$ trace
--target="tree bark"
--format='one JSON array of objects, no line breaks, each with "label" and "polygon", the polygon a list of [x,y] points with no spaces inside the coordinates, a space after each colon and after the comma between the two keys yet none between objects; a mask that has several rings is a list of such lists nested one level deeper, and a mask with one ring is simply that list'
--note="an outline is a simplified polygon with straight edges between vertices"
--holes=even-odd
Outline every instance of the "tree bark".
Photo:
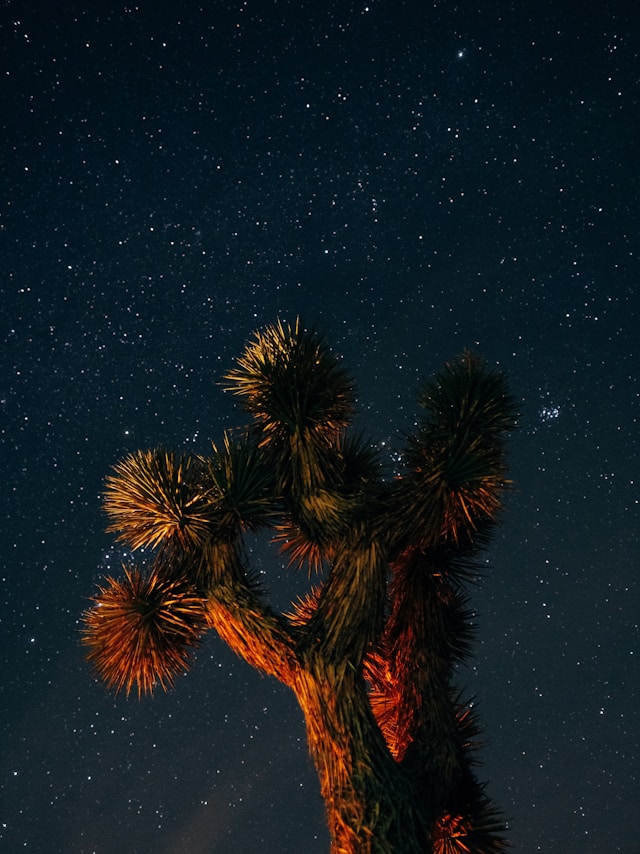
[{"label": "tree bark", "polygon": [[[208,554],[207,569],[210,581],[208,617],[223,640],[251,665],[276,678],[293,689],[304,714],[309,748],[318,772],[332,844],[330,854],[422,854],[431,850],[415,784],[391,753],[372,712],[361,663],[367,641],[379,620],[379,610],[384,590],[380,580],[385,566],[382,553],[374,543],[348,552],[337,561],[314,616],[304,628],[292,626],[272,611],[247,585],[241,562],[233,544],[220,544]],[[335,656],[336,648],[342,651],[342,656]]]},{"label": "tree bark", "polygon": [[296,674],[292,686],[305,716],[309,748],[318,772],[332,841],[330,854],[422,854],[430,850],[415,791],[409,777],[391,755],[370,709],[365,682],[349,663],[330,664],[322,656],[311,653]]}]

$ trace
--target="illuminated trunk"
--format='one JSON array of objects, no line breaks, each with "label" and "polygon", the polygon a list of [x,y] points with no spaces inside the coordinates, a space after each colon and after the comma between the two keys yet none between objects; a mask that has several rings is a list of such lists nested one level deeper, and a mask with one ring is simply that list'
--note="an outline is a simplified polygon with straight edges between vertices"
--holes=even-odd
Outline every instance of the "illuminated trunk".
[{"label": "illuminated trunk", "polygon": [[392,757],[371,712],[364,682],[349,663],[329,664],[319,657],[309,656],[302,669],[297,673],[292,686],[305,716],[310,751],[318,771],[332,843],[331,854],[422,854],[430,850],[413,787],[408,776]]}]

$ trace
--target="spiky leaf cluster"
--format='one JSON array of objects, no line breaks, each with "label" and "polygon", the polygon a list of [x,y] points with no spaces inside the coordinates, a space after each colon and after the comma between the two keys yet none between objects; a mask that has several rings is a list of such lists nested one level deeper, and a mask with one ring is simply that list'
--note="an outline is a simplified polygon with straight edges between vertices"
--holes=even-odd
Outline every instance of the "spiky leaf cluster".
[{"label": "spiky leaf cluster", "polygon": [[236,437],[226,431],[221,447],[212,444],[212,455],[202,461],[208,497],[215,519],[217,536],[234,536],[241,530],[247,529],[255,531],[273,522],[276,512],[277,503],[274,499],[275,480],[273,471],[264,455],[246,433]]},{"label": "spiky leaf cluster", "polygon": [[472,800],[464,805],[464,810],[459,812],[445,812],[439,817],[434,826],[432,834],[433,844],[433,854],[503,854],[508,850],[508,846],[502,835],[504,828],[504,820],[500,812],[496,810],[484,793],[480,790]]},{"label": "spiky leaf cluster", "polygon": [[134,549],[143,547],[152,548],[161,543],[173,543],[184,548],[203,545],[210,535],[213,518],[210,495],[203,482],[202,471],[197,458],[158,449],[136,452],[128,456],[114,466],[114,473],[107,477],[103,508],[112,521],[107,530],[118,533],[118,539],[125,541]]},{"label": "spiky leaf cluster", "polygon": [[517,410],[515,400],[508,392],[504,374],[487,368],[483,360],[466,351],[458,359],[446,365],[445,369],[423,387],[419,402],[426,411],[414,433],[408,437],[404,455],[407,472],[398,490],[398,499],[404,519],[399,520],[400,528],[410,541],[431,545],[443,540],[462,542],[473,539],[478,526],[485,520],[493,518],[501,507],[501,494],[507,486],[504,434],[517,426]]},{"label": "spiky leaf cluster", "polygon": [[326,451],[325,456],[331,454],[332,463],[328,474],[320,484],[316,482],[314,487],[286,496],[287,515],[276,527],[275,540],[289,559],[291,565],[297,568],[305,567],[311,572],[318,572],[335,557],[338,548],[347,535],[364,516],[372,511],[373,498],[377,493],[380,482],[381,469],[377,450],[368,443],[362,434],[345,434],[340,435],[334,446]]},{"label": "spiky leaf cluster", "polygon": [[[377,450],[359,433],[341,433],[334,444],[323,452],[323,457],[331,462],[324,467],[324,472],[307,483],[298,478],[299,489],[290,489],[285,495],[286,516],[276,527],[276,540],[294,568],[306,567],[310,572],[319,572],[334,558],[341,543],[360,518],[371,511],[371,500],[379,486],[381,469]],[[301,458],[292,455],[290,464],[294,470]]]},{"label": "spiky leaf cluster", "polygon": [[[229,390],[242,399],[245,408],[255,419],[254,429],[261,447],[268,447],[275,456],[278,474],[285,488],[291,487],[297,491],[306,491],[323,484],[330,473],[333,462],[325,453],[333,444],[349,422],[353,411],[354,397],[353,383],[341,364],[341,360],[329,348],[323,335],[314,330],[306,330],[298,318],[293,325],[278,322],[257,333],[237,361],[237,367],[226,375]],[[290,472],[287,465],[293,458],[295,471]]]},{"label": "spiky leaf cluster", "polygon": [[325,564],[335,553],[336,544],[344,530],[351,503],[338,493],[325,489],[318,489],[312,493],[300,496],[298,502],[275,527],[274,541],[288,558],[289,565],[297,569],[304,567],[310,572],[320,572]]},{"label": "spiky leaf cluster", "polygon": [[123,578],[118,579],[108,578],[93,600],[94,604],[84,615],[83,640],[88,649],[87,657],[108,687],[129,694],[135,683],[139,695],[151,694],[157,685],[166,690],[174,685],[175,677],[189,666],[192,653],[206,624],[204,601],[185,577],[167,574],[167,567],[158,563],[146,572],[134,566],[125,566]]},{"label": "spiky leaf cluster", "polygon": [[283,504],[284,513],[275,526],[277,542],[293,566],[319,571],[330,561],[345,532],[366,482],[378,476],[377,463],[372,452],[361,436],[348,437],[345,431],[353,411],[353,383],[322,335],[313,329],[305,329],[298,318],[293,325],[277,323],[256,334],[237,362],[237,367],[227,375],[228,389],[243,399],[244,408],[255,418],[249,432],[269,460]]}]

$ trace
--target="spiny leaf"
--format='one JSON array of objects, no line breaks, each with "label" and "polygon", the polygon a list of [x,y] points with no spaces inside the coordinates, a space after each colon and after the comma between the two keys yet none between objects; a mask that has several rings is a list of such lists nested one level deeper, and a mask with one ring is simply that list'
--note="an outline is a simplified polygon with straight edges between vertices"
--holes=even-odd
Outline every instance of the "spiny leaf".
[{"label": "spiny leaf", "polygon": [[237,367],[227,374],[228,390],[243,398],[245,407],[256,419],[265,445],[280,445],[285,437],[307,430],[326,441],[331,440],[347,425],[353,411],[354,391],[353,383],[341,365],[340,360],[329,348],[323,335],[313,329],[306,330],[298,317],[293,325],[279,322],[256,334],[237,362]]},{"label": "spiny leaf", "polygon": [[124,689],[128,695],[136,682],[139,696],[152,693],[157,684],[165,690],[174,685],[175,677],[188,667],[193,649],[197,646],[199,637],[207,626],[203,599],[185,578],[168,575],[164,566],[156,565],[147,574],[134,566],[124,567],[124,577],[120,579],[106,578],[106,586],[99,586],[99,594],[92,598],[95,604],[84,614],[83,641],[88,648],[87,656],[109,688],[114,688],[116,693]]},{"label": "spiny leaf", "polygon": [[156,546],[161,543],[176,543],[185,548],[202,545],[209,538],[212,522],[210,497],[202,482],[202,473],[197,459],[183,454],[178,455],[161,449],[134,452],[114,466],[114,474],[107,477],[104,501],[104,508],[112,522],[106,530],[118,532],[120,540],[126,541],[133,549]]},{"label": "spiny leaf", "polygon": [[263,454],[245,433],[236,439],[230,433],[225,432],[222,447],[213,444],[213,452],[210,458],[203,460],[211,493],[210,498],[215,511],[219,528],[234,531],[244,528],[255,530],[270,524],[276,513],[274,474]]}]

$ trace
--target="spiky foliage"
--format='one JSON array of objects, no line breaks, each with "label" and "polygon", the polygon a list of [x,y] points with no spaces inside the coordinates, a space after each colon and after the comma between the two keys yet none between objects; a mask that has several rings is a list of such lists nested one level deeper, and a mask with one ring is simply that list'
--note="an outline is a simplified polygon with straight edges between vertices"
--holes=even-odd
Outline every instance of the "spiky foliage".
[{"label": "spiky foliage", "polygon": [[146,573],[134,566],[124,566],[124,577],[120,579],[106,578],[106,586],[99,586],[99,594],[93,597],[94,606],[84,614],[83,640],[88,649],[87,657],[106,684],[117,692],[124,689],[128,695],[136,683],[139,695],[151,694],[157,685],[166,690],[174,685],[175,677],[189,667],[193,649],[197,646],[199,637],[206,625],[205,603],[185,577],[169,575],[164,564],[157,564]]},{"label": "spiky foliage", "polygon": [[306,626],[316,610],[320,596],[321,591],[321,587],[315,585],[309,592],[302,596],[297,597],[296,601],[292,603],[292,611],[283,614],[294,626]]},{"label": "spiky foliage", "polygon": [[426,411],[415,433],[408,437],[404,455],[407,472],[402,482],[399,498],[400,526],[407,537],[423,546],[437,544],[442,538],[456,542],[472,539],[478,526],[483,520],[494,518],[501,506],[501,495],[508,484],[503,436],[517,424],[517,403],[508,392],[504,374],[487,368],[483,360],[466,350],[463,355],[449,364],[432,380],[424,385],[419,401]]},{"label": "spiky foliage", "polygon": [[285,490],[291,488],[298,494],[324,487],[332,471],[333,459],[325,453],[335,442],[348,423],[353,412],[354,394],[353,382],[341,365],[341,360],[330,350],[323,335],[315,330],[306,330],[298,318],[293,325],[279,322],[256,334],[237,361],[237,367],[226,375],[227,388],[242,399],[244,407],[255,419],[255,430],[261,446],[270,448],[277,464],[277,472]]},{"label": "spiky foliage", "polygon": [[208,489],[207,498],[215,519],[217,536],[235,537],[240,530],[256,531],[274,521],[277,515],[274,506],[274,474],[265,456],[245,433],[235,437],[230,432],[225,432],[221,447],[212,444],[212,455],[202,462]]},{"label": "spiky foliage", "polygon": [[462,786],[460,791],[466,794],[459,798],[456,810],[442,812],[433,825],[433,854],[505,854],[509,847],[504,838],[504,820],[502,814],[495,807],[485,793],[484,788],[471,779],[468,786]]},{"label": "spiky foliage", "polygon": [[237,362],[238,367],[226,375],[230,390],[243,398],[245,408],[256,418],[264,444],[307,430],[330,441],[347,423],[352,413],[354,399],[352,382],[340,364],[340,360],[328,347],[325,336],[315,330],[305,330],[299,318],[292,325],[279,322],[256,334]]},{"label": "spiky foliage", "polygon": [[118,533],[118,539],[126,542],[134,549],[145,547],[153,548],[161,543],[173,543],[185,548],[202,546],[210,535],[212,516],[210,493],[203,484],[201,468],[197,459],[160,449],[134,452],[114,466],[114,474],[107,477],[104,501],[104,509],[112,521],[106,530]]},{"label": "spiky foliage", "polygon": [[409,547],[391,562],[390,610],[380,642],[366,661],[366,672],[371,684],[371,706],[391,751],[401,765],[410,770],[424,796],[424,810],[432,829],[433,851],[437,854],[453,854],[466,851],[472,854],[496,854],[504,850],[503,823],[472,770],[478,730],[477,720],[469,706],[461,702],[459,692],[453,691],[454,665],[470,656],[474,630],[474,614],[469,608],[465,585],[477,578],[477,555],[481,545],[485,544],[489,526],[485,521],[479,530],[476,544],[467,537],[462,545],[443,536],[441,543],[428,549]]},{"label": "spiky foliage", "polygon": [[287,513],[284,519],[275,526],[276,534],[274,540],[288,558],[291,566],[297,569],[305,567],[311,572],[317,573],[324,569],[336,555],[348,532],[357,523],[361,509],[367,506],[380,478],[381,470],[378,453],[365,439],[362,433],[350,434],[340,434],[332,447],[327,449],[325,456],[331,455],[331,478],[325,481],[325,487],[299,495],[296,502],[290,495],[286,505]]},{"label": "spiky foliage", "polygon": [[340,494],[326,490],[318,490],[313,493],[301,496],[295,509],[284,517],[275,528],[274,542],[278,544],[281,552],[287,556],[290,565],[296,569],[306,567],[310,573],[319,573],[334,553],[336,543],[345,525],[350,504]]},{"label": "spiky foliage", "polygon": [[[348,430],[354,407],[354,385],[322,335],[297,320],[292,325],[279,322],[254,335],[225,381],[253,419],[241,432],[227,432],[207,457],[191,457],[161,450],[138,452],[119,463],[107,482],[105,505],[113,532],[134,547],[157,551],[150,571],[126,566],[123,580],[106,579],[85,617],[83,635],[91,662],[111,688],[147,694],[157,685],[167,689],[186,665],[202,631],[211,628],[250,665],[291,687],[305,715],[310,752],[317,767],[335,854],[499,854],[504,850],[503,823],[474,773],[478,726],[474,709],[462,700],[456,684],[457,665],[470,657],[475,618],[469,604],[469,587],[481,577],[479,555],[488,544],[507,484],[504,437],[516,424],[516,408],[503,376],[466,351],[420,390],[421,416],[405,443],[400,474],[387,480],[372,443]],[[263,597],[243,534],[266,528],[293,566],[317,573],[314,587],[285,614],[276,613]]]}]

